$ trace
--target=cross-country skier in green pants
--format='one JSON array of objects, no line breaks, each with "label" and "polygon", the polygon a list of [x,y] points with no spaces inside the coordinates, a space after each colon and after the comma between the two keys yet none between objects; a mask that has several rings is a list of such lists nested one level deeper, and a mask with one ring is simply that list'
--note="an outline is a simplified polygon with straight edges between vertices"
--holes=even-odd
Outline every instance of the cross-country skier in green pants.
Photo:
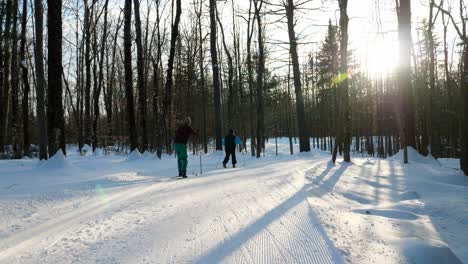
[{"label": "cross-country skier in green pants", "polygon": [[177,158],[178,163],[179,177],[187,178],[186,171],[188,162],[187,157],[188,157],[187,148],[188,138],[192,135],[198,136],[198,133],[194,131],[194,130],[191,126],[191,121],[190,117],[186,117],[177,121],[178,127],[175,134],[174,142],[174,146]]}]

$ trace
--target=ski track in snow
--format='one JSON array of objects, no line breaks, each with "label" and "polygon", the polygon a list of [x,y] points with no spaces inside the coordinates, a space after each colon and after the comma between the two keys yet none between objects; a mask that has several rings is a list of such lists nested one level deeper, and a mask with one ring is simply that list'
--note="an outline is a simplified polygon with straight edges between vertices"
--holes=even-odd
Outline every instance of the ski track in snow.
[{"label": "ski track in snow", "polygon": [[[66,208],[38,204],[41,217],[5,235],[0,242],[0,263],[9,263],[161,263],[337,263],[341,262],[341,257],[327,237],[318,220],[311,212],[303,190],[304,172],[310,165],[309,158],[289,161],[280,161],[275,165],[263,163],[235,170],[216,170],[204,175],[181,180],[167,179],[129,187],[118,187],[108,191],[105,196],[82,197],[66,199]],[[264,170],[270,171],[269,175],[261,175]]]},{"label": "ski track in snow", "polygon": [[[176,161],[168,156],[161,161],[152,160],[150,155],[134,153],[129,158],[117,159],[102,157],[55,159],[60,170],[44,171],[46,181],[30,177],[31,171],[41,172],[41,167],[35,168],[31,161],[13,161],[2,173],[11,174],[3,183],[0,179],[0,228],[0,263],[326,263],[461,263],[451,250],[462,260],[468,260],[468,253],[461,242],[468,234],[468,222],[468,218],[456,213],[457,208],[466,208],[468,182],[455,172],[434,165],[427,158],[404,168],[396,159],[388,160],[356,158],[352,164],[329,162],[329,155],[318,151],[305,155],[283,155],[256,160],[240,155],[238,169],[220,169],[218,163],[223,153],[216,153],[206,156],[205,173],[196,177],[192,170],[188,179],[171,179]],[[199,157],[190,156],[190,168],[195,171]],[[80,172],[74,175],[65,168],[74,168]],[[284,152],[288,152],[288,146],[284,145]]]}]

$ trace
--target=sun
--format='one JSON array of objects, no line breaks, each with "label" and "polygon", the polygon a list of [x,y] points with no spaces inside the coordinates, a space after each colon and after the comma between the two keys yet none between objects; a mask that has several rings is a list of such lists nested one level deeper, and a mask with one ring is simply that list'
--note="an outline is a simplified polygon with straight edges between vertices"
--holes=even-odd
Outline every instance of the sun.
[{"label": "sun", "polygon": [[362,49],[363,54],[361,54],[362,67],[364,71],[368,73],[372,78],[379,78],[383,76],[386,76],[394,72],[398,62],[398,42],[382,39],[378,39],[367,43],[366,48]]}]

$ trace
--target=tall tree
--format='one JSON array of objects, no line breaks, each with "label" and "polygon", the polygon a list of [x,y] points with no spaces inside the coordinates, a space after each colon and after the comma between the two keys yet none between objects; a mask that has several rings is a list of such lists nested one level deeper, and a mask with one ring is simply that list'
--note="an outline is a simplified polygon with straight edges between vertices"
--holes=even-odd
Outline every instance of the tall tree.
[{"label": "tall tree", "polygon": [[17,32],[18,16],[18,0],[13,1],[12,20],[13,20],[12,31],[12,45],[11,78],[11,119],[11,132],[13,152],[14,158],[21,158],[20,135],[20,122],[19,99],[19,83],[20,85],[18,70],[19,61],[18,60],[18,36]]},{"label": "tall tree", "polygon": [[64,155],[66,154],[65,137],[65,129],[64,110],[62,100],[62,0],[48,0],[47,25],[48,23],[48,83],[47,102],[48,144],[48,148],[49,156],[55,155],[55,153],[61,149]]},{"label": "tall tree", "polygon": [[343,147],[343,157],[345,162],[350,162],[351,129],[351,121],[349,105],[349,96],[348,91],[349,87],[348,82],[348,25],[349,20],[347,10],[348,0],[338,0],[340,11],[340,30],[341,34],[340,41],[340,64],[339,68],[340,70],[335,82],[338,84],[338,102],[336,111],[338,112],[337,133],[336,143],[335,144],[332,157],[333,162],[335,162],[337,154],[338,147]]},{"label": "tall tree", "polygon": [[46,121],[45,104],[45,86],[44,67],[43,44],[43,4],[42,0],[34,0],[35,32],[35,36],[36,38],[34,44],[35,63],[36,81],[36,93],[37,105],[36,107],[38,123],[39,133],[39,158],[42,160],[47,158],[47,149],[48,141]]},{"label": "tall tree", "polygon": [[3,70],[4,74],[2,94],[0,110],[0,155],[5,155],[5,146],[7,137],[10,105],[11,91],[11,62],[12,58],[11,47],[11,25],[13,4],[13,0],[7,0],[6,7],[6,15],[4,35],[5,40],[4,43],[4,59]]},{"label": "tall tree", "polygon": [[84,101],[85,114],[84,121],[84,138],[85,144],[91,145],[92,141],[92,130],[91,107],[91,76],[92,72],[91,67],[92,60],[91,55],[91,49],[92,23],[92,19],[94,15],[94,9],[95,3],[93,0],[89,8],[88,0],[84,0],[84,26],[85,50],[84,59],[86,74],[85,78]]},{"label": "tall tree", "polygon": [[215,134],[216,146],[216,150],[222,150],[222,134],[221,105],[221,100],[220,77],[219,70],[220,68],[218,63],[217,44],[216,9],[216,0],[210,0],[209,4],[210,12],[210,46],[212,66],[213,80],[214,102]]},{"label": "tall tree", "polygon": [[247,54],[246,56],[246,60],[248,75],[249,100],[249,117],[251,146],[251,155],[252,157],[256,156],[255,151],[256,153],[255,130],[254,118],[255,110],[254,91],[253,66],[251,50],[251,45],[254,31],[254,27],[255,15],[253,17],[251,12],[252,6],[252,0],[250,0],[248,15],[247,26],[247,37],[246,50]]},{"label": "tall tree", "polygon": [[398,29],[399,51],[399,58],[398,81],[400,92],[400,101],[401,105],[399,108],[401,122],[400,135],[401,135],[404,149],[404,162],[408,163],[407,150],[407,146],[416,147],[415,122],[414,114],[413,97],[411,78],[411,49],[412,45],[411,30],[411,4],[410,0],[402,0],[396,1],[397,7]]},{"label": "tall tree", "polygon": [[177,42],[179,35],[179,25],[181,13],[182,13],[181,0],[176,0],[176,12],[174,21],[172,27],[170,47],[170,52],[168,61],[168,65],[166,78],[165,89],[166,94],[163,102],[163,106],[164,106],[162,118],[165,118],[165,125],[166,147],[168,153],[171,153],[171,149],[169,135],[170,128],[172,124],[172,105],[173,71],[173,67],[175,55],[175,50]]},{"label": "tall tree", "polygon": [[94,108],[93,129],[93,134],[92,132],[93,139],[92,150],[95,151],[98,144],[97,126],[100,114],[99,101],[102,88],[104,80],[104,58],[107,39],[108,15],[108,4],[109,0],[106,0],[104,4],[103,10],[104,16],[103,27],[103,31],[101,41],[99,60],[99,75],[97,85],[97,89],[94,90],[94,97],[93,95],[94,103]]},{"label": "tall tree", "polygon": [[204,57],[203,41],[202,26],[202,22],[203,0],[199,0],[199,8],[196,12],[198,28],[198,35],[200,44],[199,51],[199,59],[200,81],[200,86],[202,94],[202,136],[204,153],[208,153],[207,127],[206,129],[207,124],[206,111],[207,97],[205,81]]},{"label": "tall tree", "polygon": [[138,79],[137,83],[138,97],[138,107],[141,138],[140,147],[140,151],[143,152],[147,150],[148,144],[147,130],[146,113],[147,106],[146,99],[146,93],[144,68],[145,64],[143,55],[142,36],[141,30],[140,9],[139,0],[134,0],[134,4],[135,8],[134,12],[135,18],[136,45],[137,51],[137,65]]},{"label": "tall tree", "polygon": [[310,151],[310,145],[309,134],[307,129],[304,108],[304,102],[302,90],[301,78],[301,74],[299,66],[299,62],[297,50],[297,40],[295,30],[295,24],[296,22],[294,16],[295,6],[293,0],[288,0],[287,4],[285,4],[286,10],[287,23],[291,58],[293,69],[294,86],[295,90],[296,100],[297,124],[299,135],[299,142],[300,152],[306,152]]},{"label": "tall tree", "polygon": [[132,0],[125,0],[124,13],[124,60],[125,82],[125,89],[127,120],[127,125],[129,132],[130,151],[134,151],[138,147],[137,138],[137,134],[135,124],[134,106],[133,89],[132,67],[131,44],[131,26],[132,4]]},{"label": "tall tree", "polygon": [[28,73],[27,54],[26,32],[27,26],[27,20],[28,14],[27,9],[28,1],[23,0],[22,13],[21,35],[20,52],[20,63],[22,70],[23,95],[22,100],[22,108],[23,130],[23,155],[29,157],[31,156],[30,147],[30,138],[29,125],[30,121],[29,114],[29,95],[30,89]]},{"label": "tall tree", "polygon": [[256,139],[257,143],[256,148],[256,156],[258,159],[261,155],[262,149],[264,145],[265,130],[264,117],[264,83],[265,61],[265,57],[263,39],[263,33],[261,11],[263,3],[263,0],[254,0],[255,15],[257,23],[257,31],[258,53],[257,78],[256,100],[257,110],[257,130]]}]

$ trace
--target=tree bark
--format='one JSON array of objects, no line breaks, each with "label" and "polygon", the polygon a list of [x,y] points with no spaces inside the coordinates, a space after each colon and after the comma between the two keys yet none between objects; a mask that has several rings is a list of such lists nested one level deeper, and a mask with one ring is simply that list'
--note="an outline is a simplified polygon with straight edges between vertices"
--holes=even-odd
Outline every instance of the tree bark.
[{"label": "tree bark", "polygon": [[256,143],[257,141],[256,150],[256,156],[258,159],[261,155],[262,149],[264,145],[264,138],[265,134],[264,123],[264,100],[263,96],[264,90],[264,83],[265,59],[263,41],[263,32],[261,19],[260,12],[263,4],[263,0],[254,0],[255,13],[257,24],[258,55],[257,76],[256,102],[257,104],[257,126]]},{"label": "tree bark", "polygon": [[11,53],[11,31],[11,20],[13,4],[12,0],[7,0],[6,7],[6,15],[4,37],[5,38],[4,45],[4,53],[5,51],[3,70],[4,74],[2,99],[1,101],[2,105],[0,107],[0,156],[6,156],[5,150],[5,146],[7,139],[8,122],[9,117],[11,90],[11,62],[12,58]]},{"label": "tree bark", "polygon": [[36,38],[34,44],[36,80],[36,85],[37,113],[39,133],[39,159],[42,160],[47,159],[47,149],[48,141],[46,121],[45,106],[45,90],[44,68],[43,45],[43,4],[42,0],[34,0],[35,6],[34,10],[35,20],[35,34]]},{"label": "tree bark", "polygon": [[304,109],[304,102],[302,90],[301,78],[301,74],[299,66],[299,61],[297,51],[297,41],[294,28],[295,24],[294,15],[294,10],[295,8],[293,0],[288,0],[288,3],[286,7],[286,12],[290,50],[291,58],[293,69],[294,86],[295,90],[296,100],[297,124],[299,135],[299,140],[300,152],[306,152],[310,151],[310,143],[308,130],[306,124],[305,114]]},{"label": "tree bark", "polygon": [[52,156],[61,149],[64,155],[66,155],[65,138],[65,128],[64,111],[62,101],[62,0],[48,0],[47,25],[48,23],[48,91],[47,95],[48,101],[47,113],[48,119],[48,148],[49,156]]},{"label": "tree bark", "polygon": [[12,38],[12,48],[11,79],[12,85],[11,106],[12,128],[11,133],[14,158],[21,158],[20,133],[20,122],[19,99],[19,79],[18,64],[19,66],[18,57],[18,36],[17,32],[18,16],[18,0],[15,0],[13,4],[13,15]]},{"label": "tree bark", "polygon": [[255,151],[256,153],[255,140],[255,129],[254,118],[255,114],[254,110],[255,104],[254,99],[253,76],[253,70],[251,50],[251,42],[253,35],[254,24],[255,16],[251,19],[251,14],[252,0],[250,0],[249,11],[247,31],[248,36],[247,39],[247,56],[246,54],[248,77],[249,99],[249,121],[250,125],[251,151],[251,156],[254,157],[256,156]]},{"label": "tree bark", "polygon": [[222,133],[221,104],[221,96],[220,81],[218,60],[217,47],[217,41],[216,12],[216,0],[210,0],[209,4],[210,10],[210,32],[211,30],[210,39],[210,47],[212,63],[213,80],[214,102],[215,132],[216,150],[222,150]]},{"label": "tree bark", "polygon": [[207,127],[206,113],[207,95],[205,80],[204,57],[203,43],[202,26],[202,20],[203,2],[204,1],[200,0],[200,4],[199,9],[197,13],[198,27],[199,40],[200,44],[199,51],[199,57],[200,79],[200,86],[202,94],[202,135],[204,154],[208,153]]},{"label": "tree bark", "polygon": [[30,90],[26,54],[27,45],[26,40],[26,34],[27,18],[28,14],[27,9],[27,5],[28,1],[23,1],[22,12],[21,40],[20,47],[20,63],[22,70],[23,91],[22,106],[23,132],[23,155],[26,156],[31,157],[30,146],[29,121],[29,94]]},{"label": "tree bark", "polygon": [[407,152],[407,145],[414,148],[416,147],[415,136],[415,124],[412,87],[411,78],[411,48],[412,44],[411,31],[411,5],[410,0],[400,0],[397,7],[398,25],[399,53],[399,68],[398,72],[399,74],[398,81],[400,92],[400,101],[401,105],[399,108],[401,123],[400,134],[402,139],[404,150],[404,162],[408,163]]},{"label": "tree bark", "polygon": [[135,18],[136,43],[137,53],[137,65],[138,79],[137,83],[138,97],[138,107],[141,138],[140,150],[142,153],[147,150],[148,144],[146,113],[147,106],[146,103],[146,92],[145,81],[144,66],[145,64],[143,56],[142,35],[141,30],[141,26],[139,0],[134,0],[134,4],[135,8],[134,12]]},{"label": "tree bark", "polygon": [[180,17],[182,12],[181,5],[181,0],[176,0],[176,13],[174,22],[172,28],[171,37],[170,52],[169,56],[165,87],[165,95],[163,103],[164,108],[162,118],[164,118],[165,129],[166,145],[166,149],[168,153],[171,153],[171,139],[168,137],[173,134],[169,131],[171,131],[172,121],[172,113],[173,75],[173,67],[175,55],[175,51],[178,38],[179,34],[179,27]]},{"label": "tree bark", "polygon": [[133,89],[132,67],[131,46],[131,18],[132,0],[125,0],[124,15],[124,55],[125,85],[125,89],[127,120],[127,124],[129,132],[130,151],[134,151],[138,147],[137,138],[137,134],[135,124],[134,106]]}]

